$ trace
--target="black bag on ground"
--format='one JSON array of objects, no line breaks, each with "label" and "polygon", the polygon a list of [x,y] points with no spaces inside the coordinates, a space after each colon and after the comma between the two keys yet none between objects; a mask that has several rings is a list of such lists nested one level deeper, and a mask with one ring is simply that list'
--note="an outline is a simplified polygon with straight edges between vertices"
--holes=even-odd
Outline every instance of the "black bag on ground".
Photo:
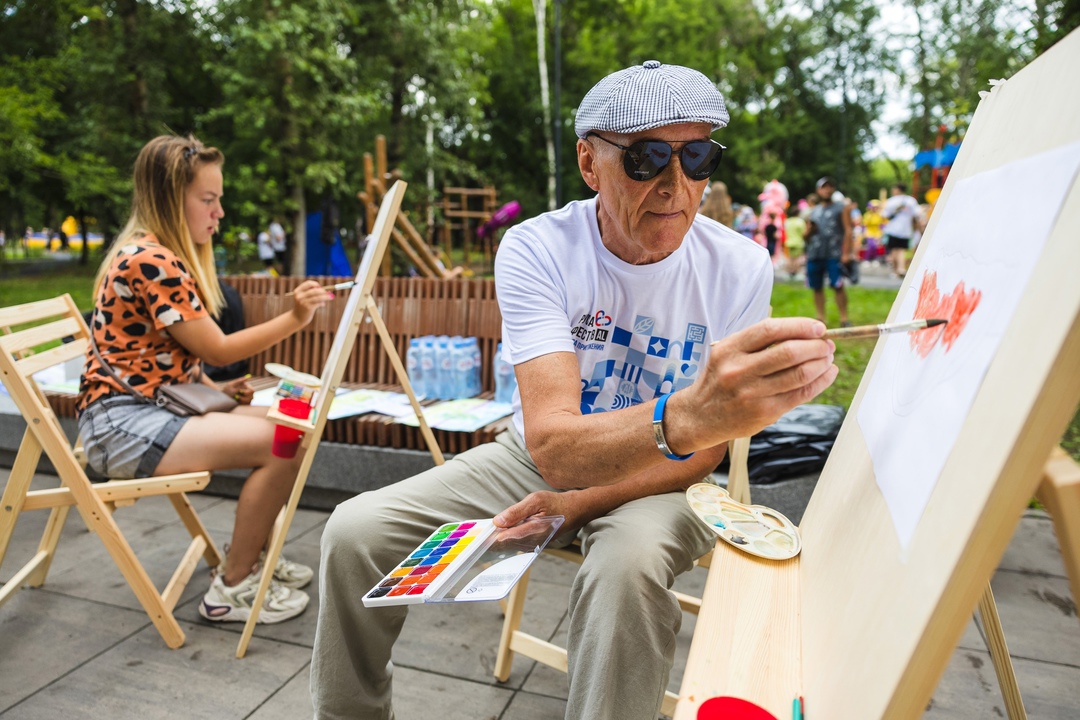
[{"label": "black bag on ground", "polygon": [[[844,407],[818,404],[807,404],[795,408],[784,415],[780,419],[751,438],[748,461],[749,478],[752,484],[768,484],[787,478],[819,472],[824,466],[846,413]],[[727,472],[730,466],[726,456],[717,471]]]}]

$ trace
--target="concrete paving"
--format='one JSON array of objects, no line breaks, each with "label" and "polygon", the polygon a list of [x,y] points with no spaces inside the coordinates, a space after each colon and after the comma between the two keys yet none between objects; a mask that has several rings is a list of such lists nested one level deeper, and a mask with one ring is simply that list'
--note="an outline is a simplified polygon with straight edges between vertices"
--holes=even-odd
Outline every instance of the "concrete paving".
[{"label": "concrete paving", "polygon": [[[318,598],[317,580],[311,589],[312,607],[298,619],[274,626],[259,626],[245,660],[233,658],[241,626],[208,624],[197,615],[197,603],[206,585],[206,568],[202,564],[176,610],[188,638],[183,648],[167,650],[96,537],[88,533],[76,513],[71,513],[45,587],[19,591],[0,611],[0,716],[7,720],[32,720],[61,717],[153,720],[159,718],[283,720],[310,717],[308,677]],[[498,604],[484,603],[420,608],[412,612],[393,656],[397,665],[395,703],[398,720],[429,717],[436,706],[441,720],[556,720],[563,717],[567,687],[566,676],[520,657],[507,684],[495,683],[491,673],[502,620]],[[1041,511],[1026,512],[992,582],[1027,708],[1032,718],[1074,718],[1080,703],[1080,625],[1049,518]],[[924,716],[932,720],[1004,717],[1005,713],[982,629],[971,621]],[[179,559],[186,534],[166,500],[151,497],[115,514],[154,581],[162,588]],[[533,572],[523,629],[561,644],[565,637],[567,600],[574,566],[542,556]],[[292,526],[285,551],[290,558],[315,566],[327,512],[301,509]],[[0,567],[0,581],[6,580],[34,551],[47,515],[39,512],[22,516],[6,559]],[[219,543],[227,541],[235,509],[234,500],[202,494],[191,499]],[[678,690],[695,621],[687,615],[680,633],[671,689]],[[706,575],[700,568],[679,578],[677,589],[700,595]],[[35,487],[55,487],[55,477],[38,476]],[[0,469],[0,486],[6,482],[7,471]]]}]

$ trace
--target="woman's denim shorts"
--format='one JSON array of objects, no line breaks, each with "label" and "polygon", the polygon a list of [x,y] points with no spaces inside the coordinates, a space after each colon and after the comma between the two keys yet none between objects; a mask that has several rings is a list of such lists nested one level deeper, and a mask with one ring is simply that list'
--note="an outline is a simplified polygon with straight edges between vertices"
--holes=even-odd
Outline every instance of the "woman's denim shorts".
[{"label": "woman's denim shorts", "polygon": [[88,464],[96,473],[111,479],[132,479],[152,476],[165,452],[188,418],[175,415],[167,410],[137,400],[129,395],[113,395],[97,400],[84,410],[78,420],[79,433],[87,456]]}]

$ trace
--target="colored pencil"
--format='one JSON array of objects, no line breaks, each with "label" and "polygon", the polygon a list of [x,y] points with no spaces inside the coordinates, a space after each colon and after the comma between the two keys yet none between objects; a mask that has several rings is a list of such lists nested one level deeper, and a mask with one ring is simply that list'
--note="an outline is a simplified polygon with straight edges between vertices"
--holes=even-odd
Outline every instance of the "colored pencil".
[{"label": "colored pencil", "polygon": [[882,324],[830,329],[825,332],[824,337],[828,339],[844,339],[873,337],[883,334],[898,332],[910,332],[948,323],[946,319],[923,319],[907,322],[887,324]]}]

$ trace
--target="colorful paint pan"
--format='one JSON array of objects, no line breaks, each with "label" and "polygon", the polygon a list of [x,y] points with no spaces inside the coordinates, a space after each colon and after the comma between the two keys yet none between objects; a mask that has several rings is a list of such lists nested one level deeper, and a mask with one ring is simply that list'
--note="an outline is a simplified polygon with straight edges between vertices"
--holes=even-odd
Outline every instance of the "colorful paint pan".
[{"label": "colorful paint pan", "polygon": [[388,605],[425,603],[453,578],[456,571],[468,565],[476,553],[484,547],[484,541],[498,529],[491,519],[444,524],[438,528],[364,596],[363,603],[367,608]]},{"label": "colorful paint pan", "polygon": [[687,500],[694,513],[723,540],[745,552],[760,557],[773,560],[789,559],[798,555],[801,550],[801,540],[797,529],[791,521],[779,512],[761,505],[746,505],[733,500],[726,489],[709,483],[697,483],[686,490]]}]

